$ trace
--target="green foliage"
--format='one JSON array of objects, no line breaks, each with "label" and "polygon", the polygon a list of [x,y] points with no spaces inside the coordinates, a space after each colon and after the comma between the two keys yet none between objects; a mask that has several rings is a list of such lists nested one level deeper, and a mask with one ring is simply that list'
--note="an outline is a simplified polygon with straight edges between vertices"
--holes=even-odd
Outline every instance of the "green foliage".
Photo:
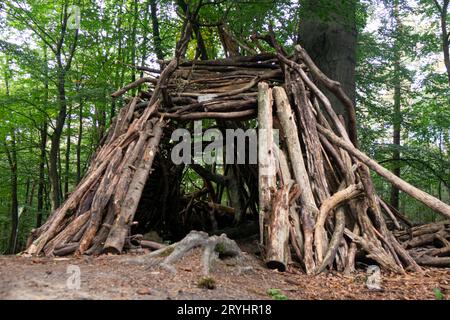
[{"label": "green foliage", "polygon": [[443,294],[439,288],[434,288],[434,291],[433,289],[435,296],[436,300],[445,300],[445,298]]},{"label": "green foliage", "polygon": [[288,300],[288,297],[284,295],[280,289],[270,288],[272,289],[268,289],[267,294],[275,300]]}]

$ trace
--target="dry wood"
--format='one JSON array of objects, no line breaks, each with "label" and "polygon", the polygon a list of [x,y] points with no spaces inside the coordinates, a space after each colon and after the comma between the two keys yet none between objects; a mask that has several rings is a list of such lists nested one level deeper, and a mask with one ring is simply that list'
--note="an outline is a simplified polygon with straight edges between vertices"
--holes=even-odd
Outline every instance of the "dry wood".
[{"label": "dry wood", "polygon": [[164,122],[153,120],[152,136],[147,143],[145,149],[143,156],[131,182],[127,196],[124,198],[119,215],[117,216],[104,247],[104,252],[121,253],[129,227],[133,221],[133,218],[136,210],[144,187],[154,160],[163,131],[165,124]]},{"label": "dry wood", "polygon": [[[328,248],[328,244],[325,243],[326,239],[325,234],[325,222],[329,213],[335,208],[339,206],[343,203],[357,196],[361,193],[362,187],[362,183],[357,185],[351,185],[344,189],[339,191],[329,198],[323,202],[320,208],[316,223],[314,232],[316,253],[316,260],[318,264],[322,264],[323,258]],[[337,242],[337,238],[336,241],[339,245],[340,240]],[[324,270],[318,271],[320,272]]]},{"label": "dry wood", "polygon": [[116,98],[120,97],[128,91],[137,87],[145,83],[150,83],[155,84],[159,81],[155,78],[151,77],[142,77],[134,82],[120,89],[112,94],[111,93],[111,97]]},{"label": "dry wood", "polygon": [[259,127],[258,144],[259,186],[259,213],[260,235],[260,242],[262,246],[264,243],[264,236],[265,222],[271,210],[271,193],[276,187],[276,179],[275,162],[273,142],[273,128],[272,107],[273,103],[272,96],[272,92],[267,83],[261,82],[258,87],[259,94],[258,97],[258,123]]},{"label": "dry wood", "polygon": [[271,209],[268,225],[267,242],[266,249],[267,247],[266,259],[266,265],[271,269],[277,269],[280,271],[285,271],[287,266],[288,258],[287,254],[288,250],[289,232],[289,194],[291,186],[288,184],[276,191],[272,199],[272,211]]},{"label": "dry wood", "polygon": [[300,200],[301,204],[304,239],[304,255],[306,272],[310,274],[314,272],[315,266],[313,255],[313,232],[315,221],[318,211],[314,198],[308,174],[304,163],[303,156],[297,132],[297,128],[291,108],[284,89],[277,86],[274,90],[274,95],[277,108],[277,114],[284,132],[295,179],[301,190]]},{"label": "dry wood", "polygon": [[444,203],[438,199],[426,193],[394,175],[392,172],[386,169],[350,144],[337,136],[329,130],[319,125],[318,126],[318,130],[334,143],[347,151],[357,158],[378,174],[390,182],[396,187],[407,194],[426,205],[435,211],[442,214],[447,217],[450,217],[450,206]]}]

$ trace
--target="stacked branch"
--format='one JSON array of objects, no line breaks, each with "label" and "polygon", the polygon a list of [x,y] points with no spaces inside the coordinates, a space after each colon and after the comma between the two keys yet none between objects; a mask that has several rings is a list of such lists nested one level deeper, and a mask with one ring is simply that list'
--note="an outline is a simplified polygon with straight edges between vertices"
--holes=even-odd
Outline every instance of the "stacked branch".
[{"label": "stacked branch", "polygon": [[[188,22],[173,60],[161,63],[164,67],[158,77],[144,77],[112,94],[116,98],[135,88],[140,88],[140,94],[129,101],[114,121],[102,145],[93,157],[87,174],[62,207],[55,211],[41,228],[33,232],[33,240],[26,252],[33,255],[43,253],[49,255],[121,253],[132,244],[157,250],[160,246],[132,234],[131,227],[136,224],[136,212],[143,197],[144,189],[161,196],[162,210],[152,210],[165,216],[170,202],[168,181],[163,193],[150,177],[159,169],[161,176],[167,176],[163,165],[155,166],[154,161],[159,149],[168,150],[169,139],[164,139],[164,132],[183,126],[194,120],[215,119],[217,126],[241,128],[244,120],[257,119],[259,128],[258,147],[258,170],[250,166],[241,171],[238,166],[226,166],[223,176],[196,164],[190,166],[204,181],[204,186],[195,193],[179,198],[183,208],[173,214],[189,219],[188,212],[205,212],[206,219],[210,219],[212,233],[217,233],[217,216],[232,216],[234,223],[241,223],[246,215],[254,213],[259,221],[260,241],[265,249],[267,267],[285,270],[289,262],[295,259],[309,275],[329,269],[350,272],[354,271],[358,252],[362,252],[385,269],[399,273],[409,269],[421,272],[420,265],[448,265],[448,222],[393,233],[386,222],[400,230],[406,220],[377,196],[370,175],[372,170],[404,192],[446,217],[450,217],[450,206],[400,179],[358,150],[354,106],[338,83],[326,77],[302,48],[297,46],[294,56],[287,56],[272,34],[261,38],[274,47],[276,53],[207,61],[182,61],[192,30]],[[345,124],[342,117],[336,114],[327,96],[319,89],[318,82],[338,97],[347,108],[350,122]],[[222,195],[227,188],[230,200],[228,204],[221,203]],[[280,145],[274,142],[275,129],[280,131]]]},{"label": "stacked branch", "polygon": [[448,267],[450,262],[450,220],[446,220],[440,222],[423,225],[411,228],[407,230],[396,231],[395,236],[401,241],[403,246],[420,265],[438,267]]}]

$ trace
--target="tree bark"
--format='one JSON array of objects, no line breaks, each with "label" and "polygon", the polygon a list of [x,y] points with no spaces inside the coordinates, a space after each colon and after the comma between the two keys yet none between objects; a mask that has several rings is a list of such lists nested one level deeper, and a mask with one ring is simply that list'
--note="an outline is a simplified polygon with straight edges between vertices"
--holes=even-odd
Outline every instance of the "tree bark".
[{"label": "tree bark", "polygon": [[271,210],[268,224],[268,228],[266,261],[266,265],[271,269],[276,269],[282,272],[286,270],[289,254],[288,256],[289,226],[289,192],[292,185],[288,184],[276,191],[272,199],[272,210]]},{"label": "tree bark", "polygon": [[[392,156],[393,163],[393,174],[400,178],[401,170],[401,165],[400,160],[401,156],[400,152],[401,140],[401,126],[402,122],[401,99],[401,57],[399,34],[401,33],[402,26],[399,14],[398,1],[394,1],[393,13],[395,21],[395,33],[396,35],[394,45],[394,104],[392,120],[393,126],[393,158]],[[397,210],[399,210],[399,196],[400,194],[399,189],[392,185],[391,188],[391,193],[390,202],[391,206]]]},{"label": "tree bark", "polygon": [[297,126],[295,122],[293,113],[286,94],[283,88],[276,86],[273,90],[277,109],[277,114],[285,136],[289,155],[296,183],[297,183],[302,191],[300,195],[301,207],[301,215],[303,224],[304,238],[304,253],[306,272],[311,275],[314,272],[315,266],[313,255],[313,230],[318,210],[314,197],[309,177],[303,158],[303,153],[301,149],[298,133]]},{"label": "tree bark", "polygon": [[8,142],[5,140],[5,147],[9,165],[10,167],[10,179],[11,201],[11,206],[10,210],[11,214],[11,229],[8,250],[9,254],[13,254],[16,252],[18,232],[19,217],[18,202],[18,185],[17,162],[17,158],[16,137],[15,128],[11,132],[11,136],[10,147],[7,146]]},{"label": "tree bark", "polygon": [[164,55],[162,47],[162,41],[160,35],[158,16],[157,8],[157,4],[156,0],[150,0],[151,17],[152,25],[153,40],[155,52],[158,59],[162,60],[164,59]]},{"label": "tree bark", "polygon": [[[338,0],[334,1],[324,0],[301,0],[301,5],[299,31],[299,43],[304,47],[320,70],[330,78],[340,82],[344,91],[355,104],[356,89],[355,80],[356,54],[356,45],[357,35],[355,18],[356,14],[356,0]],[[349,124],[350,116],[342,102],[328,91],[325,86],[322,86],[336,113],[344,115],[347,124]]]},{"label": "tree bark", "polygon": [[258,144],[258,162],[259,168],[258,172],[259,188],[259,213],[260,235],[260,242],[262,246],[264,242],[265,224],[271,209],[271,193],[276,187],[276,179],[275,162],[273,144],[273,127],[272,108],[273,104],[272,97],[272,91],[267,83],[261,82],[258,86],[258,123],[259,127]]},{"label": "tree bark", "polygon": [[71,122],[72,106],[70,106],[67,117],[68,117],[67,124],[67,136],[66,141],[65,160],[64,181],[64,199],[67,199],[69,192],[70,169],[70,163],[71,141]]},{"label": "tree bark", "polygon": [[163,133],[164,122],[155,122],[152,131],[152,137],[147,143],[143,156],[131,182],[129,188],[128,193],[122,203],[119,215],[117,216],[104,247],[104,252],[121,253],[124,245],[124,242],[134,217],[143,190],[153,164],[153,161],[158,149],[159,143]]}]

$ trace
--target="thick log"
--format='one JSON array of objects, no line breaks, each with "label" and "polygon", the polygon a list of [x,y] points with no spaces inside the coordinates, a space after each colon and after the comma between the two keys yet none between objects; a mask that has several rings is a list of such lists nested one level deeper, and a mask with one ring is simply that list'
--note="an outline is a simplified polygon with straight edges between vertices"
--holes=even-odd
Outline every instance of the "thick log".
[{"label": "thick log", "polygon": [[416,261],[419,265],[433,267],[449,267],[450,265],[450,257],[431,257],[426,255],[421,257],[416,258]]},{"label": "thick log", "polygon": [[275,192],[272,201],[272,209],[270,213],[269,221],[268,225],[267,242],[266,264],[269,269],[276,269],[279,271],[284,272],[286,269],[288,261],[288,256],[289,226],[289,197],[290,185],[285,185]]},{"label": "thick log", "polygon": [[267,83],[261,82],[258,86],[258,139],[258,162],[259,168],[258,172],[259,186],[259,213],[260,235],[260,242],[262,246],[264,243],[264,238],[265,222],[271,210],[271,193],[276,187],[276,176],[275,161],[273,144],[273,127],[272,108],[273,104],[272,95],[272,91]]},{"label": "thick log", "polygon": [[435,233],[429,233],[418,236],[415,237],[410,240],[403,243],[404,248],[412,248],[425,245],[431,243],[432,243],[436,238],[437,240],[439,235],[444,237],[448,234],[443,230],[441,230]]},{"label": "thick log", "polygon": [[433,210],[449,218],[450,218],[450,206],[436,198],[413,186],[393,174],[393,173],[382,166],[357,149],[352,145],[336,135],[329,130],[319,125],[318,126],[318,130],[323,134],[331,141],[335,144],[344,149],[364,163],[371,169],[390,182],[397,188],[426,205]]},{"label": "thick log", "polygon": [[117,175],[117,171],[123,156],[121,147],[118,147],[115,156],[111,161],[100,184],[92,203],[91,211],[91,215],[87,229],[82,238],[77,253],[81,255],[88,249],[100,226],[103,217],[103,213],[114,191],[119,178]]},{"label": "thick log", "polygon": [[77,242],[73,243],[69,243],[64,245],[60,247],[55,248],[54,253],[55,256],[64,256],[69,255],[75,252],[79,245],[79,243],[75,243]]},{"label": "thick log", "polygon": [[302,191],[300,196],[304,236],[304,250],[305,266],[307,274],[312,274],[315,268],[315,264],[313,254],[313,230],[318,210],[313,194],[307,170],[304,163],[303,156],[297,132],[298,132],[291,107],[284,89],[277,86],[274,90],[274,95],[277,108],[277,114],[285,136],[289,155],[296,183],[297,183]]},{"label": "thick log", "polygon": [[302,80],[299,79],[291,84],[291,90],[294,96],[294,99],[299,120],[298,122],[301,129],[301,134],[305,147],[307,162],[306,166],[313,185],[313,189],[320,203],[323,203],[330,195],[329,187],[327,181],[324,166],[324,161],[318,132],[316,127],[317,121],[312,108],[308,103],[306,89]]},{"label": "thick log", "polygon": [[[303,262],[303,251],[304,243],[301,230],[300,219],[295,201],[290,200],[289,202],[290,206],[289,212],[290,228],[290,241],[299,259]],[[278,148],[275,144],[277,163],[279,167],[280,174],[283,185],[290,184],[294,182],[291,178],[291,175],[288,163],[286,157],[285,152]],[[293,189],[297,188],[299,190],[298,185],[294,185]]]},{"label": "thick log", "polygon": [[50,241],[47,244],[44,248],[44,251],[47,257],[48,256],[52,255],[54,250],[58,246],[64,245],[71,240],[71,237],[75,235],[89,219],[91,214],[90,210],[80,215],[73,220],[69,225],[65,227],[63,231],[61,232],[55,237]]},{"label": "thick log", "polygon": [[128,193],[123,201],[120,212],[114,223],[104,247],[104,252],[116,253],[117,254],[121,253],[131,224],[142,194],[142,192],[153,164],[154,159],[163,133],[164,122],[154,119],[152,121],[154,125],[152,129],[153,136],[148,142],[145,148],[144,154],[131,182]]}]

